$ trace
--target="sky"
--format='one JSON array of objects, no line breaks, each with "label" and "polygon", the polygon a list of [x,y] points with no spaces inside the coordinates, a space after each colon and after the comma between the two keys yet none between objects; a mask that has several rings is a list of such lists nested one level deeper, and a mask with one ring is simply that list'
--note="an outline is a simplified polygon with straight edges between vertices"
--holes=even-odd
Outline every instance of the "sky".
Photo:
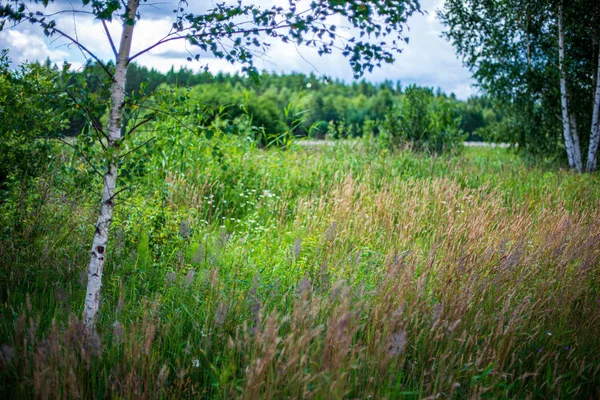
[{"label": "sky", "polygon": [[[415,14],[409,18],[404,34],[409,40],[393,64],[385,64],[364,76],[365,80],[377,83],[386,80],[401,81],[403,85],[414,84],[442,89],[446,93],[453,93],[462,100],[478,92],[468,69],[462,65],[451,44],[440,36],[444,28],[436,16],[436,9],[443,7],[443,0],[420,0],[424,14]],[[8,23],[0,34],[0,49],[7,48],[14,65],[27,61],[43,61],[49,58],[52,62],[61,65],[66,59],[75,69],[85,62],[83,53],[63,39],[46,38],[40,29],[30,24],[22,24],[8,29]],[[254,64],[260,69],[272,72],[301,72],[336,78],[349,82],[353,80],[352,71],[346,59],[338,52],[320,57],[315,50],[288,44],[274,42],[262,59],[257,59]],[[242,67],[207,55],[198,61],[187,62],[190,50],[181,40],[163,45],[153,51],[138,58],[136,63],[165,72],[173,66],[198,70],[208,65],[210,72],[238,72]],[[132,54],[156,42],[168,32],[172,24],[174,4],[172,0],[151,0],[140,8],[141,20],[136,24]],[[59,27],[78,39],[103,60],[112,59],[111,48],[101,25],[98,21],[80,14],[58,14],[57,21]],[[56,0],[46,12],[78,8],[82,2],[74,0]],[[190,0],[190,10],[200,12],[214,4],[213,0]],[[120,35],[120,26],[116,21],[108,26],[112,36],[117,39]],[[288,0],[261,0],[252,2],[267,6],[279,3],[286,4]]]}]

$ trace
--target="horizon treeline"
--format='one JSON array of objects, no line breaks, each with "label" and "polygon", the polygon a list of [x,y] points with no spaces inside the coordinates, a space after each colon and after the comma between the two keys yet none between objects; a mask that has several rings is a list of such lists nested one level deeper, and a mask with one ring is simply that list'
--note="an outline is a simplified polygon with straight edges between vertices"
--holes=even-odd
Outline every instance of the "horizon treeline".
[{"label": "horizon treeline", "polygon": [[[140,65],[134,64],[129,68],[126,89],[128,93],[139,90],[141,84],[148,81],[147,90],[153,91],[163,84],[174,85],[180,87],[193,87],[200,86],[205,97],[202,102],[217,109],[222,106],[227,106],[233,109],[227,111],[232,118],[244,111],[238,105],[243,104],[254,114],[255,122],[269,130],[286,129],[270,121],[285,122],[284,110],[290,102],[299,101],[304,115],[302,124],[295,133],[299,136],[307,136],[309,127],[316,126],[315,137],[324,137],[328,133],[334,133],[335,137],[358,137],[363,135],[365,121],[384,121],[387,113],[399,103],[399,98],[409,85],[403,85],[402,81],[385,80],[379,83],[368,82],[364,79],[348,83],[342,80],[313,74],[264,72],[259,75],[258,80],[252,79],[243,74],[196,72],[186,68],[176,70],[173,66],[166,74]],[[473,96],[466,100],[459,100],[454,93],[446,94],[439,88],[428,88],[432,94],[452,100],[457,117],[461,119],[460,128],[468,135],[468,140],[482,140],[476,131],[502,120],[502,111],[496,109],[492,100],[485,96]]]},{"label": "horizon treeline", "polygon": [[[407,86],[398,81],[386,80],[380,83],[372,83],[364,80],[347,83],[341,80],[309,74],[297,73],[282,74],[263,72],[254,80],[243,74],[195,72],[188,68],[172,69],[165,73],[133,63],[129,68],[126,85],[126,93],[154,93],[162,84],[180,88],[194,88],[201,96],[196,96],[203,104],[229,118],[234,119],[244,114],[250,115],[254,125],[263,129],[268,136],[276,135],[288,130],[286,123],[290,116],[286,114],[286,107],[293,103],[296,115],[301,117],[302,123],[296,125],[293,133],[299,137],[309,136],[319,138],[361,137],[365,130],[365,122],[370,131],[374,125],[376,134],[378,122],[383,122],[391,111],[398,106]],[[503,113],[488,96],[473,96],[466,100],[458,100],[454,93],[446,94],[439,88],[426,87],[432,96],[450,100],[456,118],[460,118],[460,129],[468,135],[466,139],[477,141],[483,140],[481,133],[503,120]],[[77,71],[69,73],[69,80],[77,79],[87,81],[87,89],[93,92],[107,91],[106,83],[102,82],[99,66],[89,62]],[[87,118],[74,116],[65,135],[76,136],[87,124]],[[48,68],[60,70],[48,60],[43,65]]]}]

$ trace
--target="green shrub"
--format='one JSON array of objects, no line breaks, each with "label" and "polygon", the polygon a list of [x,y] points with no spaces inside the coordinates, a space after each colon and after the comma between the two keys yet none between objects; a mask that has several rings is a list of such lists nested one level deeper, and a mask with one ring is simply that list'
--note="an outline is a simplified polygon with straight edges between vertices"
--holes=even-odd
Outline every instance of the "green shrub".
[{"label": "green shrub", "polygon": [[413,85],[406,88],[404,95],[399,104],[388,110],[382,125],[384,137],[390,147],[397,148],[408,144],[417,150],[421,150],[432,153],[440,153],[450,151],[459,151],[466,136],[460,129],[460,118],[454,108],[454,103],[444,96],[434,96],[432,89],[418,87]]},{"label": "green shrub", "polygon": [[63,115],[66,101],[63,94],[58,93],[56,82],[58,71],[44,67],[38,64],[24,64],[15,69],[11,69],[7,51],[1,51],[0,56],[0,186],[12,175],[18,182],[30,177],[37,176],[43,168],[47,167],[52,151],[48,139],[57,136],[57,132],[66,125]]}]

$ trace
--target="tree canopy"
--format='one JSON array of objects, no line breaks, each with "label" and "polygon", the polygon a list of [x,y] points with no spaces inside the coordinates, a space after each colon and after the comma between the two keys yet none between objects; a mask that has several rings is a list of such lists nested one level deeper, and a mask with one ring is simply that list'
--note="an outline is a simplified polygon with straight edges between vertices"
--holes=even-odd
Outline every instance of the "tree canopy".
[{"label": "tree canopy", "polygon": [[[523,149],[535,154],[556,155],[563,154],[561,103],[559,45],[559,8],[562,4],[560,0],[533,1],[507,0],[464,1],[459,0],[448,0],[439,14],[447,29],[444,34],[453,44],[483,89],[492,96],[511,108],[515,124],[498,128],[503,132],[499,135],[506,140],[518,144]],[[597,82],[600,9],[600,3],[592,0],[577,0],[564,3],[565,58],[564,62],[568,108],[574,131],[578,132],[584,148],[589,143],[594,105],[594,92]]]}]

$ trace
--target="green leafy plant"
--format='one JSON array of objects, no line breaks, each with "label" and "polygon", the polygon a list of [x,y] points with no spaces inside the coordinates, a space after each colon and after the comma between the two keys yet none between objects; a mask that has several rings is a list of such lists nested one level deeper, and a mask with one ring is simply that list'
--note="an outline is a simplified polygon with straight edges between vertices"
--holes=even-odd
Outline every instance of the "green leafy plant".
[{"label": "green leafy plant", "polygon": [[413,86],[408,86],[400,103],[389,110],[382,124],[383,134],[387,139],[389,146],[395,148],[405,145],[410,145],[415,149],[435,153],[440,153],[448,151],[460,151],[466,136],[460,129],[460,118],[453,105],[448,99],[442,96],[435,96],[430,89]]},{"label": "green leafy plant", "polygon": [[1,51],[0,56],[0,189],[9,177],[24,182],[29,178],[37,176],[48,165],[49,159],[53,155],[51,139],[61,137],[61,131],[69,124],[66,115],[70,101],[59,89],[60,71],[37,64],[23,64],[11,70],[7,51]]}]

